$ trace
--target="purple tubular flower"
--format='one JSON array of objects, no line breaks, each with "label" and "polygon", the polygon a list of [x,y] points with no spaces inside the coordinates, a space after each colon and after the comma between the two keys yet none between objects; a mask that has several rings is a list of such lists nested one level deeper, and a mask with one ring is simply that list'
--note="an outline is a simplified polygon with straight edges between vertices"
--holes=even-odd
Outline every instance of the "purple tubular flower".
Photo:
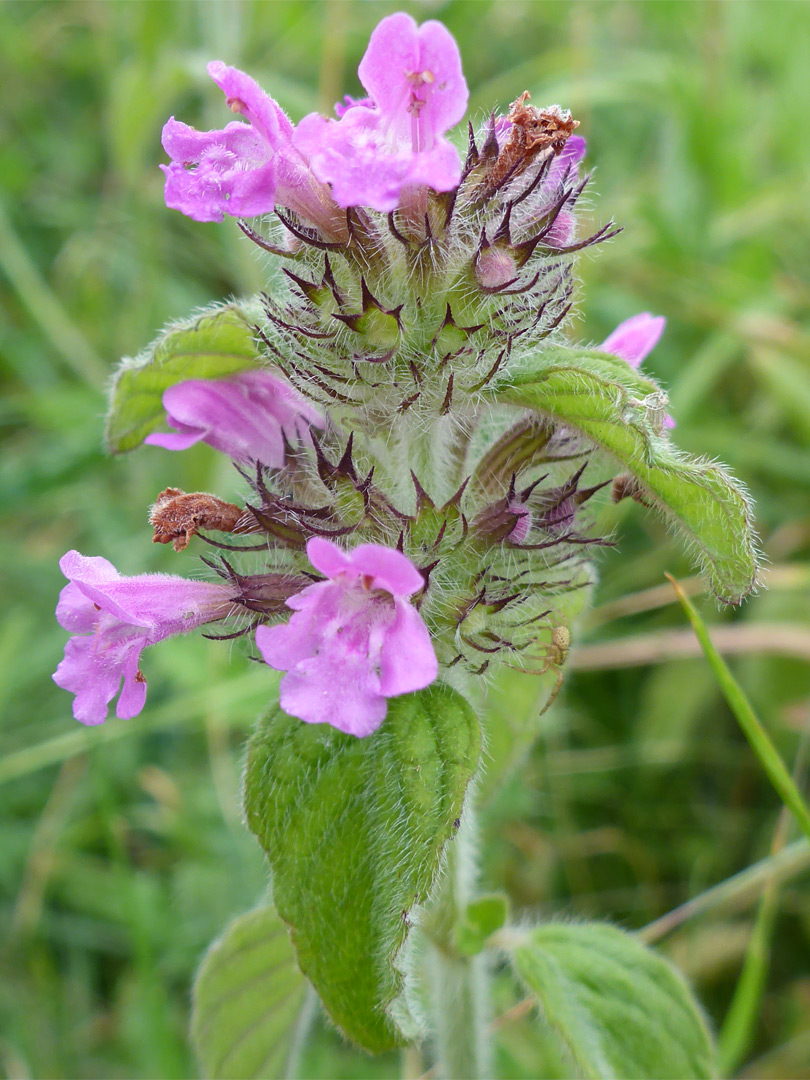
[{"label": "purple tubular flower", "polygon": [[379,727],[387,712],[386,698],[423,689],[435,680],[439,668],[426,625],[407,598],[425,587],[423,576],[404,554],[381,545],[361,544],[348,554],[329,540],[316,537],[309,539],[306,552],[312,564],[328,579],[308,586],[286,602],[295,612],[286,624],[257,628],[256,643],[268,666],[288,672],[281,681],[280,704],[285,711],[309,723],[326,723],[360,738],[369,735]]},{"label": "purple tubular flower", "polygon": [[154,433],[146,437],[145,443],[173,450],[185,450],[201,440],[239,462],[259,461],[276,469],[284,465],[284,441],[309,440],[309,426],[325,427],[324,416],[299,393],[279,377],[267,371],[255,370],[242,372],[225,379],[188,380],[169,387],[163,394],[163,405],[166,410],[168,424],[177,430],[171,433]]},{"label": "purple tubular flower", "polygon": [[172,117],[164,126],[162,140],[164,148],[172,159],[170,165],[160,165],[166,175],[165,200],[168,206],[202,222],[221,222],[224,215],[250,217],[272,211],[276,203],[290,207],[308,217],[319,218],[325,211],[328,200],[300,153],[292,145],[293,125],[281,108],[247,74],[218,60],[208,64],[208,73],[224,93],[229,107],[249,120],[248,124],[236,121],[219,130],[200,132]]},{"label": "purple tubular flower", "polygon": [[276,176],[276,153],[291,144],[292,124],[277,104],[246,74],[219,61],[208,64],[208,72],[225,94],[230,109],[247,117],[249,124],[234,121],[221,130],[201,132],[172,118],[164,126],[162,140],[164,148],[172,159],[171,165],[161,165],[166,176],[165,199],[167,205],[199,221],[222,222],[225,213],[235,216],[252,216],[271,211],[275,202]]},{"label": "purple tubular flower", "polygon": [[357,102],[337,107],[342,119],[334,121],[313,113],[304,118],[295,130],[294,143],[308,159],[317,178],[331,185],[333,198],[342,207],[365,205],[386,213],[399,206],[401,192],[407,187],[425,185],[444,192],[457,186],[461,172],[457,150],[442,136],[464,116],[469,95],[456,42],[444,25],[432,20],[419,27],[410,15],[398,13],[383,19],[374,31],[357,73],[373,104]]},{"label": "purple tubular flower", "polygon": [[[644,312],[636,315],[622,322],[599,347],[603,351],[618,356],[626,361],[632,368],[638,368],[660,339],[666,324],[666,318]],[[675,421],[671,416],[667,416],[664,422],[666,427],[675,427]]]},{"label": "purple tubular flower", "polygon": [[147,688],[146,680],[139,669],[140,655],[145,647],[229,615],[233,608],[231,587],[157,573],[123,578],[109,561],[100,557],[86,557],[72,550],[60,559],[60,568],[70,582],[61,592],[56,611],[58,623],[72,634],[53,678],[58,686],[75,694],[73,710],[76,719],[91,726],[105,721],[109,705],[123,683],[115,714],[123,720],[136,716],[144,706]]}]

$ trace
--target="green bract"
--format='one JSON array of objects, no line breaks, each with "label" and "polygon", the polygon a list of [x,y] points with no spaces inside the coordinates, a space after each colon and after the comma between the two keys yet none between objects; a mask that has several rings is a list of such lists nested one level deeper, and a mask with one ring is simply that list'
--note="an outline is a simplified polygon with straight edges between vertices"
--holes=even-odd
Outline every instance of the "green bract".
[{"label": "green bract", "polygon": [[265,849],[272,870],[274,903],[290,927],[300,969],[313,983],[331,1019],[354,1041],[374,1053],[396,1046],[415,1033],[403,1000],[403,951],[417,906],[426,903],[439,872],[444,848],[456,833],[468,785],[479,764],[480,726],[468,703],[453,689],[440,685],[391,701],[384,726],[372,736],[360,740],[325,725],[306,725],[277,709],[260,723],[249,745],[245,786],[247,822]]},{"label": "green bract", "polygon": [[553,349],[525,357],[519,366],[491,388],[492,399],[530,408],[557,422],[571,426],[613,457],[640,485],[642,494],[673,523],[690,544],[717,597],[725,603],[736,604],[749,594],[756,582],[757,564],[752,528],[752,508],[745,489],[719,464],[689,457],[677,449],[650,412],[662,408],[653,398],[659,392],[656,384],[616,358],[594,350]]}]

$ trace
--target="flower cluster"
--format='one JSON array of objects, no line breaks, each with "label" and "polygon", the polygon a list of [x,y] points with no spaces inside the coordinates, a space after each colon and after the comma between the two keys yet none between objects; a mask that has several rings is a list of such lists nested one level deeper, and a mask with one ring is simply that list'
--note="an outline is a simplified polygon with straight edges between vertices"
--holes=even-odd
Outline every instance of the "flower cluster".
[{"label": "flower cluster", "polygon": [[[220,130],[201,132],[173,118],[163,128],[165,203],[202,223],[234,216],[249,239],[281,260],[267,291],[244,309],[256,362],[242,371],[178,379],[162,395],[166,432],[156,416],[144,442],[180,451],[202,440],[234,461],[249,488],[243,507],[169,487],[151,508],[156,540],[183,550],[195,536],[215,547],[216,584],[158,575],[124,578],[105,560],[68,553],[60,564],[68,580],[56,616],[72,635],[54,679],[75,694],[76,719],[99,724],[121,685],[117,716],[132,717],[143,708],[147,685],[138,665],[143,648],[206,623],[223,622],[222,638],[252,637],[261,660],[281,672],[281,708],[309,723],[324,722],[357,736],[369,736],[385,719],[388,699],[445,680],[484,675],[495,663],[543,671],[555,641],[593,579],[591,554],[601,543],[588,516],[588,501],[612,479],[580,431],[534,411],[493,404],[491,390],[540,350],[558,342],[572,304],[575,253],[616,233],[611,224],[583,235],[576,212],[589,177],[580,173],[586,147],[566,109],[533,107],[526,92],[469,134],[464,159],[446,135],[463,119],[469,97],[456,43],[444,25],[399,13],[384,19],[374,31],[358,72],[367,96],[336,105],[336,119],[311,113],[295,125],[250,76],[217,60],[207,68],[237,118]],[[659,339],[665,320],[644,313],[620,325],[599,348],[636,368]],[[239,560],[247,551],[267,560],[259,572],[243,573]]]},{"label": "flower cluster", "polygon": [[386,212],[397,208],[405,188],[425,185],[437,191],[450,191],[458,184],[461,172],[458,153],[443,135],[465,116],[468,94],[456,43],[443,24],[430,20],[419,28],[409,15],[399,13],[383,20],[374,32],[358,73],[369,97],[337,106],[338,121],[310,113],[295,128],[279,106],[247,75],[218,61],[210,63],[207,72],[225,94],[228,106],[250,123],[232,122],[219,131],[201,133],[171,118],[163,130],[163,146],[173,161],[165,169],[167,205],[201,221],[222,221],[224,213],[245,218],[272,211],[277,205],[299,211],[314,224],[323,223],[330,196],[321,185],[330,185],[331,197],[338,207],[367,206]]}]

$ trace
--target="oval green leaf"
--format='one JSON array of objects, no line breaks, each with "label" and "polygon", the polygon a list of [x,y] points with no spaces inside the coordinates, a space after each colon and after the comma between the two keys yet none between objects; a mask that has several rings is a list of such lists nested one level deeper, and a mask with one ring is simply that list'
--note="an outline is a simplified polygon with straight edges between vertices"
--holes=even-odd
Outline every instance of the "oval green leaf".
[{"label": "oval green leaf", "polygon": [[757,564],[751,505],[745,490],[722,466],[710,461],[691,458],[679,451],[651,420],[652,412],[660,408],[658,384],[629,367],[623,360],[595,350],[567,348],[524,357],[488,392],[495,400],[532,409],[559,423],[572,426],[609,454],[637,480],[643,496],[671,522],[686,539],[719,600],[734,605],[748,595],[756,584]]},{"label": "oval green leaf", "polygon": [[531,930],[522,943],[513,949],[513,961],[519,976],[539,1002],[544,1018],[564,1043],[587,1080],[705,1080],[713,1075],[714,1054],[710,1035],[696,1003],[684,980],[669,963],[628,934],[605,924],[550,924]]},{"label": "oval green leaf", "polygon": [[165,330],[155,342],[136,357],[123,360],[113,383],[106,429],[106,445],[113,452],[129,451],[141,445],[145,437],[164,424],[165,414],[162,405],[162,396],[165,390],[176,383],[187,380],[223,377],[259,365],[262,358],[256,346],[253,326],[247,312],[232,303],[207,312],[188,322],[176,324]]},{"label": "oval green leaf", "polygon": [[209,950],[199,970],[194,987],[192,1019],[192,1038],[206,1076],[222,1080],[271,1080],[285,1076],[293,1048],[297,1018],[303,1008],[307,982],[298,968],[287,928],[273,907],[262,907],[235,919]]},{"label": "oval green leaf", "polygon": [[277,709],[261,722],[249,744],[245,784],[247,822],[267,853],[273,875],[274,900],[281,917],[290,925],[299,965],[316,988],[331,1019],[355,1042],[374,1053],[400,1045],[411,1035],[404,998],[404,948],[416,905],[425,904],[437,880],[444,848],[457,829],[466,790],[480,759],[480,732],[477,718],[465,700],[451,688],[436,684],[426,690],[390,700],[384,725],[372,735],[360,740],[324,724],[308,725]]}]

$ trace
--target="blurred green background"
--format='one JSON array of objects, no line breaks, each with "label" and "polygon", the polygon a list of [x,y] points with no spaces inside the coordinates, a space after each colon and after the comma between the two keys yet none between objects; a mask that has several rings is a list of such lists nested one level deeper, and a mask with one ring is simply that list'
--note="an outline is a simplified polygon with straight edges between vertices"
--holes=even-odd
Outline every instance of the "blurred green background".
[{"label": "blurred green background", "polygon": [[[49,680],[66,638],[52,617],[62,580],[56,561],[68,547],[108,557],[124,574],[160,569],[198,573],[194,551],[179,555],[151,546],[145,508],[166,485],[236,494],[235,473],[204,445],[179,456],[154,449],[113,461],[100,450],[105,387],[116,358],[139,350],[163,323],[211,301],[261,286],[261,263],[233,223],[196,225],[162,205],[160,127],[170,114],[205,128],[228,120],[204,63],[218,57],[250,71],[295,118],[359,89],[355,71],[373,25],[398,7],[445,22],[460,42],[475,118],[529,90],[538,104],[558,101],[574,110],[598,170],[587,214],[597,223],[614,216],[626,231],[580,264],[584,298],[573,335],[595,342],[637,310],[666,315],[669,328],[647,365],[670,389],[680,445],[722,459],[752,488],[771,586],[736,612],[700,606],[791,767],[810,731],[810,80],[810,5],[799,2],[328,2],[32,2],[0,6],[0,60],[5,88],[0,106],[0,302],[2,306],[1,623],[0,1068],[13,1077],[177,1077],[197,1075],[186,1037],[190,978],[203,949],[230,917],[256,903],[266,884],[261,854],[240,824],[239,770],[243,737],[268,695],[268,675],[233,649],[192,636],[148,653],[149,704],[139,719],[85,732],[70,716],[70,698]],[[663,527],[633,503],[603,511],[621,543],[603,557],[597,611],[584,625],[565,688],[526,767],[489,811],[482,838],[483,877],[490,887],[506,883],[517,911],[607,918],[637,929],[769,855],[779,807],[666,593],[634,595],[662,584],[665,569],[686,578],[689,564]],[[730,1070],[749,1077],[810,1077],[810,859],[799,851],[759,926],[768,964],[727,1056]],[[661,948],[684,968],[719,1028],[737,984],[763,882],[731,889],[661,939]],[[537,1024],[518,1007],[499,1023],[499,1066],[504,1077],[566,1076]],[[321,1024],[304,1064],[308,1077],[397,1076],[397,1058],[367,1059]],[[502,979],[499,1012],[517,1000]]]}]

